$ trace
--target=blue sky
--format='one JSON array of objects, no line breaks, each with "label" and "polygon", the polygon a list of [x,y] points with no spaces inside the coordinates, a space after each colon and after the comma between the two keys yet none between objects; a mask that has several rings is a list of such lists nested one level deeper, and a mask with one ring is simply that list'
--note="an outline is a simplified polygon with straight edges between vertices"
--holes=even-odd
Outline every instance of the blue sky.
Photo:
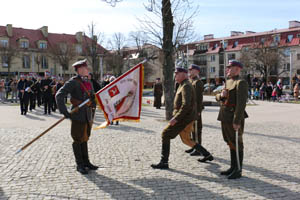
[{"label": "blue sky", "polygon": [[[87,30],[87,25],[91,23],[92,21],[96,23],[96,28],[98,32],[104,32],[107,37],[116,32],[121,32],[126,34],[131,31],[135,31],[138,26],[137,17],[142,17],[147,13],[143,7],[143,3],[147,4],[148,0],[124,0],[114,8],[99,0],[28,0],[24,1],[16,0],[6,0],[1,3],[0,21],[0,25],[13,24],[14,27],[19,27],[37,29],[45,25],[49,27],[49,32],[74,34],[78,31]],[[232,30],[237,31],[244,31],[248,30],[258,32],[271,30],[275,28],[279,29],[288,27],[288,21],[293,20],[300,20],[300,0],[243,0],[194,0],[193,6],[199,5],[199,11],[194,23],[196,32],[198,36],[202,36],[206,34],[213,34],[217,37],[221,37],[228,36]],[[156,1],[161,3],[161,0]]]}]

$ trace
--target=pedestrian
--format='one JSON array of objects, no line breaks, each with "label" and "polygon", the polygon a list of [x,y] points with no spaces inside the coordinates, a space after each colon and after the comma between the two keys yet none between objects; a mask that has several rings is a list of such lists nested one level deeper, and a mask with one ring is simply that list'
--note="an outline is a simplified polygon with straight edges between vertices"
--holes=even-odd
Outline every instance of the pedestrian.
[{"label": "pedestrian", "polygon": [[272,98],[273,102],[275,102],[277,98],[277,90],[276,85],[273,89],[272,94]]},{"label": "pedestrian", "polygon": [[11,85],[10,83],[11,93],[11,100],[12,104],[14,100],[16,104],[17,103],[18,95],[18,90],[17,85],[18,83],[16,78],[14,77],[12,80]]},{"label": "pedestrian", "polygon": [[273,86],[271,82],[268,82],[266,89],[266,97],[268,101],[270,101],[272,96]]},{"label": "pedestrian", "polygon": [[95,80],[93,74],[91,73],[89,73],[88,78],[91,82],[93,86],[95,94],[96,93],[101,89],[101,88],[100,84]]},{"label": "pedestrian", "polygon": [[2,79],[0,81],[0,100],[3,104],[5,101],[5,81],[6,80]]},{"label": "pedestrian", "polygon": [[[71,135],[73,139],[73,143],[72,145],[75,158],[77,166],[76,170],[82,174],[88,174],[88,169],[93,170],[97,170],[98,166],[91,164],[88,154],[88,142],[91,132],[93,117],[92,109],[96,107],[94,92],[92,84],[88,79],[88,67],[86,59],[77,62],[72,65],[78,75],[73,77],[62,86],[58,91],[56,95],[56,99],[58,108],[61,113],[67,118],[71,118]],[[65,104],[65,98],[69,93],[71,96],[72,109],[74,108],[84,101],[90,99],[91,104],[85,105],[76,112],[70,115]]]},{"label": "pedestrian", "polygon": [[12,81],[11,77],[5,84],[6,98],[7,101],[9,97],[9,96],[11,92],[11,90],[10,85]]},{"label": "pedestrian", "polygon": [[[227,175],[228,179],[236,179],[242,177],[242,169],[244,150],[243,139],[244,125],[244,121],[248,116],[245,110],[247,100],[248,90],[248,85],[246,81],[241,79],[240,76],[241,69],[243,68],[242,64],[236,60],[230,60],[227,66],[226,72],[228,79],[225,88],[221,93],[216,95],[216,99],[221,102],[221,105],[218,117],[218,119],[221,123],[223,138],[229,147],[231,160],[231,165],[229,169],[221,172],[221,175]],[[238,134],[238,145],[236,142],[236,131]]]},{"label": "pedestrian", "polygon": [[156,109],[160,109],[161,105],[161,100],[163,93],[163,88],[162,84],[160,80],[160,78],[156,78],[156,84],[155,82],[153,90],[154,100],[154,107],[156,107]]},{"label": "pedestrian", "polygon": [[[203,83],[199,78],[200,67],[194,64],[191,64],[189,68],[189,79],[195,91],[196,97],[196,111],[197,109],[196,116],[197,114],[196,119],[193,128],[192,134],[192,138],[191,139],[197,144],[201,145],[202,143],[202,118],[201,114],[203,109]],[[192,148],[188,150],[186,150],[186,153],[190,153],[191,156],[197,156],[202,155],[198,151]]]},{"label": "pedestrian", "polygon": [[294,87],[294,90],[293,90],[295,101],[298,101],[299,95],[299,91],[300,87],[299,89],[299,83],[296,83]]},{"label": "pedestrian", "polygon": [[30,85],[28,84],[26,78],[25,80],[25,75],[21,74],[23,75],[20,75],[20,81],[19,79],[17,87],[18,89],[18,94],[20,101],[21,116],[22,115],[26,115],[28,110],[29,96],[28,92],[26,90]]},{"label": "pedestrian", "polygon": [[45,116],[48,112],[49,116],[51,114],[52,102],[53,99],[52,94],[52,89],[51,87],[52,81],[50,77],[51,77],[50,74],[51,76],[50,72],[46,71],[44,74],[44,78],[45,79],[41,80],[41,87],[43,98],[44,108],[44,112]]},{"label": "pedestrian", "polygon": [[187,71],[186,69],[177,67],[175,70],[175,81],[179,83],[179,86],[176,93],[174,100],[174,105],[173,116],[166,127],[162,133],[162,144],[161,159],[158,164],[152,164],[151,167],[155,169],[168,169],[169,167],[168,163],[170,150],[170,141],[178,135],[180,135],[182,142],[187,145],[195,149],[204,155],[204,157],[200,162],[213,161],[213,156],[209,152],[200,145],[191,140],[190,133],[192,132],[194,121],[196,118],[196,98],[195,91],[192,85],[189,81]]},{"label": "pedestrian", "polygon": [[263,102],[265,98],[266,89],[266,86],[264,82],[261,84],[261,86],[259,90],[260,94],[259,93],[260,96],[260,98]]}]

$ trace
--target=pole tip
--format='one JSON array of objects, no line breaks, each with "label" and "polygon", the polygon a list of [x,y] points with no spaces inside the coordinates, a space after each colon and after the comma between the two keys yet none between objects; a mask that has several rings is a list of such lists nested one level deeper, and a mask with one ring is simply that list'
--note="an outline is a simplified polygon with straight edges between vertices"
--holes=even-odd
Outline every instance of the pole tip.
[{"label": "pole tip", "polygon": [[21,152],[23,150],[19,149],[16,153],[17,154]]}]

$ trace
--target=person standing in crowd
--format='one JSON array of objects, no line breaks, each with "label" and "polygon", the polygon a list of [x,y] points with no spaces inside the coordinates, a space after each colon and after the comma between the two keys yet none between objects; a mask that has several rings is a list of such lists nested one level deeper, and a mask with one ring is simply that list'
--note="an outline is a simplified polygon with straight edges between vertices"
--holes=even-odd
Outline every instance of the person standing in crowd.
[{"label": "person standing in crowd", "polygon": [[269,82],[267,83],[266,92],[266,97],[269,102],[271,99],[273,88],[273,86],[271,82]]},{"label": "person standing in crowd", "polygon": [[0,81],[0,100],[3,104],[5,101],[5,81],[6,80],[2,79]]},{"label": "person standing in crowd", "polygon": [[26,90],[30,85],[28,84],[26,78],[25,80],[25,75],[20,75],[20,79],[17,86],[19,92],[18,94],[20,101],[21,115],[26,115],[28,110],[29,96],[28,92],[26,92]]},{"label": "person standing in crowd", "polygon": [[153,91],[154,97],[154,107],[156,107],[156,109],[160,109],[161,105],[161,99],[163,94],[163,90],[162,81],[161,83],[160,78],[157,78],[156,80],[156,84],[155,82]]},{"label": "person standing in crowd", "polygon": [[29,88],[27,92],[28,92],[29,100],[29,109],[31,112],[34,108],[35,110],[35,96],[34,89],[35,91],[34,85],[35,83],[32,77],[32,75],[28,75],[27,78],[27,83],[29,86]]},{"label": "person standing in crowd", "polygon": [[283,87],[281,78],[280,80],[279,78],[276,84],[276,90],[277,96],[277,100],[280,100],[282,93]]},{"label": "person standing in crowd", "polygon": [[17,85],[18,83],[15,77],[14,78],[13,76],[12,81],[10,85],[11,91],[11,102],[12,104],[14,100],[15,102],[16,104],[18,100],[17,101],[18,97],[18,90]]},{"label": "person standing in crowd", "polygon": [[152,164],[151,167],[155,169],[168,169],[169,167],[168,163],[170,151],[170,141],[178,135],[180,135],[182,142],[187,145],[198,151],[204,155],[204,157],[201,162],[211,161],[215,158],[205,149],[200,145],[191,140],[190,133],[192,132],[194,121],[196,118],[196,111],[197,113],[196,104],[196,96],[195,91],[192,85],[189,81],[187,71],[186,69],[177,67],[175,70],[175,81],[179,83],[179,86],[176,93],[174,100],[174,107],[173,116],[169,123],[163,131],[162,134],[162,144],[161,159],[158,164]]},{"label": "person standing in crowd", "polygon": [[7,101],[9,97],[9,95],[11,92],[11,90],[10,85],[12,81],[11,77],[5,84],[6,98]]},{"label": "person standing in crowd", "polygon": [[[248,86],[246,81],[240,78],[240,72],[243,67],[241,63],[235,60],[230,60],[226,71],[227,77],[229,78],[226,82],[226,87],[221,93],[216,95],[216,100],[221,102],[221,105],[218,117],[218,119],[221,123],[223,138],[229,147],[231,160],[231,165],[229,169],[221,172],[221,175],[227,175],[228,179],[236,179],[242,177],[242,168],[244,152],[243,137],[245,118],[249,117],[248,116],[245,110],[246,106],[248,91]],[[238,134],[238,144],[236,144],[236,131]],[[240,166],[240,171],[238,167],[238,166]]]},{"label": "person standing in crowd", "polygon": [[57,106],[55,99],[55,95],[57,90],[56,86],[57,84],[57,78],[54,76],[52,76],[52,81],[50,85],[51,87],[51,93],[52,101],[51,99],[52,104],[51,108],[53,112],[56,112]]},{"label": "person standing in crowd", "polygon": [[91,82],[93,85],[94,91],[95,93],[99,91],[101,88],[100,84],[95,80],[92,73],[89,73],[88,78]]},{"label": "person standing in crowd", "polygon": [[50,72],[46,71],[44,75],[45,78],[41,81],[41,86],[43,93],[44,112],[45,116],[48,112],[49,116],[51,114],[52,102],[52,89],[51,87],[52,81],[50,77]]},{"label": "person standing in crowd", "polygon": [[266,88],[265,83],[263,82],[260,87],[260,91],[259,89],[260,94],[260,98],[263,102],[265,98]]},{"label": "person standing in crowd", "polygon": [[299,89],[299,83],[296,83],[294,87],[294,90],[293,90],[295,101],[298,101],[299,95],[299,91],[300,87]]},{"label": "person standing in crowd", "polygon": [[[198,144],[202,145],[202,119],[201,115],[203,108],[203,83],[199,78],[200,67],[194,64],[191,64],[189,68],[189,75],[190,81],[195,90],[196,97],[197,111],[197,117],[195,121],[194,126],[192,133],[192,140]],[[186,153],[192,153],[189,155],[193,156],[196,156],[201,155],[200,153],[192,148],[188,150],[186,150]]]},{"label": "person standing in crowd", "polygon": [[42,104],[42,100],[43,96],[42,98],[41,82],[42,78],[41,76],[37,76],[37,81],[35,85],[35,90],[36,88],[35,93],[38,107],[40,107]]},{"label": "person standing in crowd", "polygon": [[[88,82],[88,66],[86,60],[82,60],[77,62],[72,65],[75,69],[77,76],[73,77],[62,86],[58,91],[56,95],[56,99],[59,111],[67,118],[71,118],[71,135],[73,139],[73,143],[72,145],[75,158],[77,166],[77,171],[83,174],[88,174],[88,169],[93,170],[97,170],[98,166],[91,164],[88,154],[88,147],[87,143],[89,139],[91,132],[93,118],[92,113],[92,108],[96,106],[93,86],[89,80]],[[90,99],[90,104],[85,105],[76,112],[71,115],[68,111],[65,102],[65,98],[69,93],[71,96],[72,109],[74,108],[87,99]]]}]

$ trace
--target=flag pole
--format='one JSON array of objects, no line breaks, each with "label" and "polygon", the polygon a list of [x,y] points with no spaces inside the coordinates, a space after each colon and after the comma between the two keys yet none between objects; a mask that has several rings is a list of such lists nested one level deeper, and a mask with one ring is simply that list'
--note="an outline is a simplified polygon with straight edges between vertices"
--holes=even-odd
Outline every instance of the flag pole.
[{"label": "flag pole", "polygon": [[[67,118],[65,117],[62,118],[56,122],[43,132],[28,143],[16,152],[16,154],[17,154],[24,150],[25,149],[40,138],[41,137],[47,133],[49,131],[60,123],[65,119]],[[90,101],[90,99],[88,99],[86,100],[78,106],[73,109],[70,113],[71,114],[72,114],[78,111],[79,109]]]}]

